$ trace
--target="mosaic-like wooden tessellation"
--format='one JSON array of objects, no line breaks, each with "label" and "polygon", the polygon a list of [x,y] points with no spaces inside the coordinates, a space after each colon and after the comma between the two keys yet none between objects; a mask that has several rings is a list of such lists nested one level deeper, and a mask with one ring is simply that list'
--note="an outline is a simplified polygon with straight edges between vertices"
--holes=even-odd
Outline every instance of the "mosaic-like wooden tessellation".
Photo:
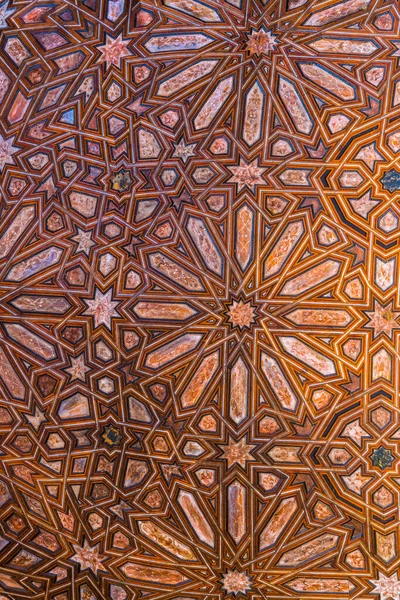
[{"label": "mosaic-like wooden tessellation", "polygon": [[400,324],[399,264],[400,246],[400,4],[395,0],[11,0],[0,4],[0,600],[400,600],[399,558],[400,426],[399,398]]}]

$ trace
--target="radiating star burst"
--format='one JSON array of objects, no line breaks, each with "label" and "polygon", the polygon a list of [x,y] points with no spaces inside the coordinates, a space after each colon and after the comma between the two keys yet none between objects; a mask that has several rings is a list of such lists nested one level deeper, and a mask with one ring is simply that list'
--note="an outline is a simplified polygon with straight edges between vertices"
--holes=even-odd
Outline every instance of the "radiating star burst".
[{"label": "radiating star burst", "polygon": [[246,572],[241,572],[237,570],[229,571],[223,575],[222,585],[222,589],[224,589],[227,594],[234,594],[235,596],[240,593],[244,594],[252,588],[253,584],[250,577],[248,576]]},{"label": "radiating star burst", "polygon": [[248,37],[248,41],[246,47],[249,51],[251,55],[256,54],[254,55],[266,54],[275,49],[276,45],[277,45],[276,36],[269,31],[264,31],[266,30],[262,29],[258,31],[252,30],[251,34]]},{"label": "radiating star burst", "polygon": [[230,322],[234,327],[238,327],[241,329],[246,328],[250,328],[251,324],[255,323],[255,307],[249,302],[244,302],[243,300],[235,301],[235,299],[228,309],[228,318]]}]

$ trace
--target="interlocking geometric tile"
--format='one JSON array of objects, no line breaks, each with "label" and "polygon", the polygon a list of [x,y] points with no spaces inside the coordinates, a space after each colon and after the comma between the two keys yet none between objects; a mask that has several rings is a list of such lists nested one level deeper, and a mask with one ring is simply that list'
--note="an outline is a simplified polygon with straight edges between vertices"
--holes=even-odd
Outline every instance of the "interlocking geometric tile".
[{"label": "interlocking geometric tile", "polygon": [[400,223],[400,6],[394,0],[60,0],[11,0],[0,5],[0,600],[221,600],[229,598],[260,600],[399,599],[399,372],[400,348],[399,239]]}]

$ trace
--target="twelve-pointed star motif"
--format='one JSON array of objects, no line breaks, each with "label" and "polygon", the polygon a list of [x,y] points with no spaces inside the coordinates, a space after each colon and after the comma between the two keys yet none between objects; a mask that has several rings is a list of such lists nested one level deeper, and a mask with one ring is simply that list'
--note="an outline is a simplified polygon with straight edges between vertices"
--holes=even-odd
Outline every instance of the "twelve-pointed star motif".
[{"label": "twelve-pointed star motif", "polygon": [[227,595],[232,594],[236,595],[240,593],[242,594],[246,594],[246,592],[251,590],[253,584],[250,577],[248,576],[246,572],[241,572],[236,569],[231,571],[229,570],[223,575],[222,584],[222,589],[225,590]]},{"label": "twelve-pointed star motif", "polygon": [[237,326],[241,329],[245,328],[249,328],[251,324],[255,322],[255,309],[250,302],[245,302],[242,300],[237,301],[235,299],[228,309],[228,318],[231,324],[235,327]]},{"label": "twelve-pointed star motif", "polygon": [[259,55],[263,53],[266,54],[275,48],[277,43],[276,36],[272,34],[272,32],[262,29],[258,31],[252,30],[251,34],[248,36],[247,47],[251,55]]}]

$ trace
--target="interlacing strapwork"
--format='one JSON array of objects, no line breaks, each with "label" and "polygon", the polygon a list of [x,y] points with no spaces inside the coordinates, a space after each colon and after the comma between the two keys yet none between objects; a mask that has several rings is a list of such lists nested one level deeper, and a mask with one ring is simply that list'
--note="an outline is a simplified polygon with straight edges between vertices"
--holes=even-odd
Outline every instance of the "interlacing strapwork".
[{"label": "interlacing strapwork", "polygon": [[226,598],[321,600],[399,600],[399,517],[400,203],[400,9],[396,0],[56,0],[11,0],[0,7],[0,600],[222,600]]}]

